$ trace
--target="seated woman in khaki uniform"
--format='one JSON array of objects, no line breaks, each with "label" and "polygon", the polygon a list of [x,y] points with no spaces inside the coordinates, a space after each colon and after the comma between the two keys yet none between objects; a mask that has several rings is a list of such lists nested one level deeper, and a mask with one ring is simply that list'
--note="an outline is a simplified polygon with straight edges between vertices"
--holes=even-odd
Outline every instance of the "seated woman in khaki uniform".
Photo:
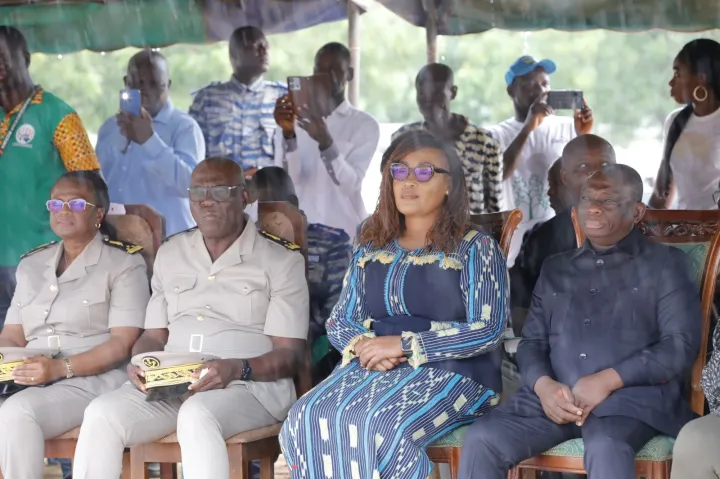
[{"label": "seated woman in khaki uniform", "polygon": [[14,383],[27,388],[0,400],[0,470],[7,479],[41,479],[43,475],[44,441],[80,426],[86,406],[97,396],[119,388],[127,379],[125,368],[133,344],[140,334],[149,297],[149,286],[145,263],[137,247],[106,238],[103,233],[111,233],[104,220],[109,203],[107,186],[98,174],[90,172],[72,172],[64,175],[56,182],[47,205],[52,229],[63,241],[42,246],[26,254],[17,269],[17,287],[0,338],[0,348],[24,347],[30,349],[49,349],[58,352],[53,359],[42,356],[31,357],[13,371]]}]

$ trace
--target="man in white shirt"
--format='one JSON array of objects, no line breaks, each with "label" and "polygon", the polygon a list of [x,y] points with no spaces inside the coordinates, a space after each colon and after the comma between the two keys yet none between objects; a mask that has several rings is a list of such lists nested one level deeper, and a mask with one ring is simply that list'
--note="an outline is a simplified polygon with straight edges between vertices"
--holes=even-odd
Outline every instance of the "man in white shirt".
[{"label": "man in white shirt", "polygon": [[550,90],[549,75],[556,71],[556,64],[548,59],[537,61],[531,56],[522,56],[512,64],[505,75],[508,93],[514,104],[515,116],[489,129],[493,135],[500,143],[503,154],[504,183],[503,188],[503,210],[518,208],[523,212],[523,220],[513,236],[507,267],[512,266],[519,251],[524,233],[538,222],[545,221],[554,215],[547,194],[547,174],[554,161],[561,156],[564,146],[577,135],[590,133],[593,123],[592,111],[586,104],[582,110],[575,112],[574,118],[555,116],[553,110],[546,103],[547,94]]},{"label": "man in white shirt", "polygon": [[275,119],[278,125],[275,144],[275,163],[287,170],[295,186],[298,198],[308,219],[308,223],[318,223],[344,230],[352,239],[355,235],[357,226],[367,215],[361,195],[362,182],[378,144],[380,131],[378,122],[368,114],[353,107],[345,98],[345,90],[354,73],[350,65],[350,51],[341,43],[328,43],[318,51],[315,58],[314,73],[329,75],[332,81],[331,91],[326,92],[326,98],[312,99],[316,110],[305,105],[293,105],[288,94],[278,100],[275,111]]}]

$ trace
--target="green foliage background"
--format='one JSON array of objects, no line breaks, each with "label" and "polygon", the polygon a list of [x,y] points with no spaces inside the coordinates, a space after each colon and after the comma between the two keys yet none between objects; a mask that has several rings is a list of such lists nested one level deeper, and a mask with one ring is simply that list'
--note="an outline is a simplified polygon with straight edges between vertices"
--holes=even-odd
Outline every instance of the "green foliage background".
[{"label": "green foliage background", "polygon": [[[625,145],[638,136],[657,135],[664,119],[675,106],[670,98],[667,83],[670,79],[672,60],[684,43],[699,36],[720,39],[719,33],[683,34],[659,31],[631,34],[602,31],[570,33],[549,30],[535,33],[495,31],[459,37],[442,37],[439,41],[440,60],[454,68],[460,92],[453,108],[481,124],[489,124],[503,120],[513,113],[505,91],[504,73],[511,62],[524,53],[555,59],[560,69],[551,79],[555,88],[581,88],[594,110],[599,132],[618,145]],[[378,5],[362,17],[361,80],[361,107],[383,122],[404,122],[417,118],[413,86],[415,74],[426,58],[424,30],[410,25]],[[136,50],[127,49],[107,54],[83,52],[61,57],[37,54],[33,56],[31,70],[35,81],[57,94],[77,109],[90,132],[95,132],[106,118],[114,114],[118,107],[117,91],[121,88],[127,60]],[[178,45],[162,49],[169,60],[172,80],[172,100],[177,107],[186,110],[191,102],[190,92],[212,81],[225,80],[230,74],[226,43],[200,46]],[[315,50],[328,41],[347,41],[347,22],[340,22],[288,34],[271,36],[271,79],[283,80],[289,75],[310,73]]]}]

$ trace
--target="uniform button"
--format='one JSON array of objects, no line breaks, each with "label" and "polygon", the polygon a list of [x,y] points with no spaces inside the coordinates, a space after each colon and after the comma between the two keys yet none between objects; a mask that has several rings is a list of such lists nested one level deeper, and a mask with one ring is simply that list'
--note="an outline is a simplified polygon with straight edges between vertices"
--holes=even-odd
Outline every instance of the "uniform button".
[{"label": "uniform button", "polygon": [[593,295],[597,294],[598,290],[594,288],[590,290],[590,294]]},{"label": "uniform button", "polygon": [[600,259],[599,258],[596,262],[596,263],[598,266],[602,266],[604,264],[604,260]]},{"label": "uniform button", "polygon": [[48,310],[44,310],[44,315],[48,315],[49,311]]},{"label": "uniform button", "polygon": [[211,306],[210,305],[206,305],[205,308],[207,309],[211,309]]},{"label": "uniform button", "polygon": [[585,326],[586,325],[590,325],[591,324],[591,320],[588,318],[587,317],[584,321]]},{"label": "uniform button", "polygon": [[633,288],[632,292],[635,293],[639,292],[638,291],[638,288],[634,287],[636,288]]},{"label": "uniform button", "polygon": [[18,308],[21,307],[21,302],[17,302],[16,305]]},{"label": "uniform button", "polygon": [[198,315],[197,317],[198,321],[204,321],[205,319],[203,315]]},{"label": "uniform button", "polygon": [[83,304],[88,304],[88,300],[83,300]]},{"label": "uniform button", "polygon": [[57,291],[58,288],[57,287],[55,284],[51,284],[53,285],[50,285],[49,289],[54,292]]},{"label": "uniform button", "polygon": [[244,287],[243,290],[243,292],[247,293],[248,291],[248,287]]},{"label": "uniform button", "polygon": [[552,293],[552,296],[555,297],[557,296],[557,293]]},{"label": "uniform button", "polygon": [[210,281],[214,281],[216,277],[214,276],[216,275],[209,275],[207,279]]},{"label": "uniform button", "polygon": [[52,327],[48,327],[47,330],[48,333],[53,334],[55,331],[54,327],[50,326]]},{"label": "uniform button", "polygon": [[584,353],[581,353],[579,356],[579,357],[581,360],[585,360],[587,357],[588,356]]},{"label": "uniform button", "polygon": [[179,292],[179,287],[175,287],[174,290],[175,292]]}]

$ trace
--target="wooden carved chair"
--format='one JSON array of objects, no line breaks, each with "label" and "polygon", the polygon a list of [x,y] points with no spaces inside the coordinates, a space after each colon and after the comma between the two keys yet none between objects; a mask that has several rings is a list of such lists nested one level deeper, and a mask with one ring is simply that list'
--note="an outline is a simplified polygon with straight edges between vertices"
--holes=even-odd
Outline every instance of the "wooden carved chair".
[{"label": "wooden carved chair", "polygon": [[[702,333],[700,351],[692,369],[690,381],[690,404],[694,412],[700,415],[704,413],[704,396],[701,385],[701,376],[706,360],[716,281],[720,268],[720,211],[676,210],[647,210],[638,227],[650,240],[669,244],[680,249],[686,254],[693,274],[700,289],[702,305]],[[538,470],[585,474],[583,463],[584,448],[582,439],[574,439],[561,444],[536,457],[524,461],[510,473],[509,479],[519,479],[521,470]],[[637,476],[652,479],[669,479],[674,439],[666,436],[657,436],[645,445],[636,455],[636,466]],[[584,243],[585,237],[579,225],[575,209],[572,213],[578,247]]]},{"label": "wooden carved chair", "polygon": [[[518,209],[509,211],[476,215],[472,215],[471,220],[473,224],[494,237],[499,244],[503,252],[508,255],[512,238],[519,224],[522,220],[522,212]],[[449,464],[452,479],[456,479],[459,470],[460,454],[467,427],[463,426],[436,441],[428,447],[427,452],[431,462],[438,464]]]},{"label": "wooden carved chair", "polygon": [[[107,220],[116,230],[118,235],[117,239],[139,245],[145,249],[141,252],[148,265],[148,274],[151,275],[152,267],[156,253],[165,235],[164,218],[158,212],[146,205],[125,205],[126,215],[108,215]],[[45,440],[45,458],[73,458],[80,428],[76,428],[53,439]],[[123,479],[129,479],[129,468],[130,462],[128,452],[123,456]]]},{"label": "wooden carved chair", "polygon": [[523,219],[523,215],[520,209],[505,211],[494,213],[471,215],[471,220],[472,224],[479,228],[484,232],[491,235],[498,243],[506,256],[509,254],[510,244],[513,236],[517,228]]},{"label": "wooden carved chair", "polygon": [[[261,464],[261,479],[272,479],[274,475],[274,465],[281,453],[278,439],[282,423],[269,426],[235,435],[226,441],[230,466],[230,479],[251,479],[251,462],[259,460]],[[290,204],[283,202],[268,202],[259,204],[258,215],[258,228],[299,245],[304,256],[307,257],[307,224],[303,213]],[[175,432],[153,443],[134,446],[130,449],[131,479],[148,479],[147,463],[157,462],[163,464],[162,479],[176,477],[176,470],[167,473],[166,465],[181,463],[181,453]],[[310,390],[312,383],[309,348],[306,348],[305,358],[298,376],[294,379],[297,397],[300,397]]]}]

